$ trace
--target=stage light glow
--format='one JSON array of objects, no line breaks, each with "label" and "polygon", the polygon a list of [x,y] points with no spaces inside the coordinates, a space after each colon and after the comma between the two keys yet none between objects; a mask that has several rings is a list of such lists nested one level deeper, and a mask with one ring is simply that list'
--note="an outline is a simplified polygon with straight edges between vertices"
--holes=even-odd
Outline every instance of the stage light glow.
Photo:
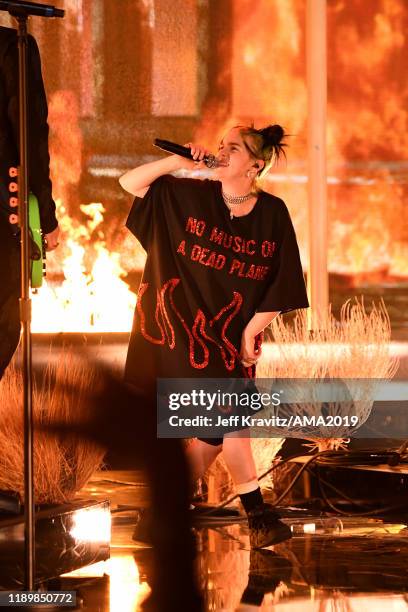
[{"label": "stage light glow", "polygon": [[111,536],[111,517],[109,509],[93,508],[92,507],[78,510],[73,515],[73,523],[69,533],[78,541],[101,543],[105,542],[110,544]]},{"label": "stage light glow", "polygon": [[131,612],[137,608],[150,592],[150,588],[146,582],[141,583],[139,571],[133,555],[121,555],[111,557],[108,563],[109,568],[107,572],[110,577],[110,612]]}]

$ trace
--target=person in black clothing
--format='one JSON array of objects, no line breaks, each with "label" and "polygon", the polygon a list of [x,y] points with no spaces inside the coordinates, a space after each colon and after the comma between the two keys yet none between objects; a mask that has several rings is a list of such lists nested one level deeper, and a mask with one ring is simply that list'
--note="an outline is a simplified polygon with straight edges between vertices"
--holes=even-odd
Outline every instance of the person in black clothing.
[{"label": "person in black clothing", "polygon": [[[254,378],[264,328],[280,313],[309,306],[296,237],[287,207],[281,199],[257,188],[256,180],[266,172],[283,151],[284,129],[277,124],[258,130],[248,126],[238,126],[230,130],[220,142],[219,156],[227,164],[216,169],[215,176],[218,180],[179,178],[167,174],[180,169],[197,167],[197,163],[175,155],[134,168],[120,178],[121,186],[136,196],[126,225],[147,251],[147,259],[138,294],[137,305],[125,370],[125,381],[155,394],[156,378]],[[221,450],[249,520],[251,545],[256,549],[291,537],[290,530],[264,501],[259,487],[248,431],[233,431],[224,434],[222,439],[197,438],[188,446],[187,453],[194,479],[200,478]],[[208,152],[203,146],[190,144],[192,155],[199,163]]]},{"label": "person in black clothing", "polygon": [[[20,293],[20,259],[18,225],[10,225],[9,190],[9,168],[19,166],[19,121],[18,60],[17,33],[13,28],[0,27],[0,258],[2,271],[0,285],[0,379],[18,346],[20,331],[19,308],[18,301]],[[52,187],[49,174],[48,129],[47,117],[48,113],[46,97],[42,78],[40,57],[37,43],[33,37],[29,36],[27,69],[29,98],[28,105],[29,177],[29,189],[38,197],[42,230],[48,251],[55,249],[58,244],[58,224],[55,214],[55,204],[52,197]]]}]

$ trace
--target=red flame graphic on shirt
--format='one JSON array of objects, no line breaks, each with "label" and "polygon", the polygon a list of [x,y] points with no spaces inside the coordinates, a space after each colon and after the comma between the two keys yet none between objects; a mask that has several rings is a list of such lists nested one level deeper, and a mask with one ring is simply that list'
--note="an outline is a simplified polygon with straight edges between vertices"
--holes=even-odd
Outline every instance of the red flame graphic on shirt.
[{"label": "red flame graphic on shirt", "polygon": [[[228,327],[241,308],[243,301],[242,295],[234,290],[231,302],[222,308],[212,319],[208,320],[202,310],[198,309],[191,328],[185,320],[175,305],[173,294],[175,289],[180,282],[180,278],[172,278],[163,284],[162,288],[156,290],[156,297],[155,320],[160,333],[160,337],[154,337],[146,331],[146,318],[143,308],[143,297],[149,287],[149,283],[142,283],[138,291],[137,308],[140,319],[140,326],[141,332],[145,339],[157,345],[163,345],[167,342],[170,349],[174,349],[176,342],[175,332],[168,313],[165,298],[167,293],[171,308],[181,323],[188,337],[189,343],[189,358],[191,366],[197,369],[202,369],[208,366],[210,352],[207,343],[214,343],[218,348],[227,371],[233,371],[240,354],[228,338],[226,334]],[[206,326],[212,327],[225,313],[229,313],[226,317],[221,329],[222,343],[211,337],[206,331]],[[201,360],[197,359],[196,352],[197,346],[201,348],[203,356]]]}]

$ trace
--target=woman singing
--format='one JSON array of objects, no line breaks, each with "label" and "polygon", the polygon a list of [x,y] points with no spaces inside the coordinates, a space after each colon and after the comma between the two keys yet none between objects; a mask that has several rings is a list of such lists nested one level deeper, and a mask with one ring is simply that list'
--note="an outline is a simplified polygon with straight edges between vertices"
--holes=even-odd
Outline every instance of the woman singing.
[{"label": "woman singing", "polygon": [[[170,173],[178,170],[200,168],[208,151],[200,145],[189,144],[194,161],[175,155],[137,167],[120,177],[121,186],[136,197],[126,225],[147,251],[147,260],[139,290],[134,322],[127,358],[125,376],[129,383],[155,392],[156,378],[246,378],[255,376],[256,363],[261,353],[260,342],[264,328],[280,313],[309,307],[296,237],[287,207],[282,200],[259,189],[257,184],[283,152],[284,131],[278,124],[261,129],[245,126],[233,127],[219,144],[218,158],[223,165],[214,170],[215,181],[173,177]],[[257,548],[273,544],[291,537],[291,532],[270,505],[264,503],[258,482],[249,437],[242,437],[242,432],[227,433],[221,438],[197,438],[188,446],[187,453],[194,479],[201,477],[221,451],[248,517],[251,546]]]}]

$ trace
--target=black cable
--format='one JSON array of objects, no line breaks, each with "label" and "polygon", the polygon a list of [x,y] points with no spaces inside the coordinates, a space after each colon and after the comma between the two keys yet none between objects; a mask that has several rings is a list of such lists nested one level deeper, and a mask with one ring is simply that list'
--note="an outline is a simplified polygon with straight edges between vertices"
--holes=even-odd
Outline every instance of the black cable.
[{"label": "black cable", "polygon": [[[328,451],[322,451],[315,455],[311,456],[299,470],[288,486],[284,493],[280,495],[278,499],[274,504],[277,505],[291,490],[305,469],[323,453]],[[304,453],[291,456],[277,463],[260,475],[258,479],[260,481],[273,471],[291,461],[294,459],[304,456]],[[205,516],[210,515],[218,509],[221,509],[240,496],[236,493],[234,496],[229,498],[225,501],[213,507],[206,512],[203,512],[201,516]],[[137,510],[139,506],[127,506],[125,507],[116,509],[111,511],[117,513],[133,510]],[[126,486],[141,486],[134,483],[126,483],[122,481],[117,481],[109,479],[104,479],[103,482],[109,482],[117,484],[122,484]],[[204,497],[204,494],[195,497],[195,499]]]},{"label": "black cable", "polygon": [[291,491],[298,480],[305,470],[307,470],[313,462],[314,462],[318,459],[319,453],[309,458],[310,459],[303,464],[287,487],[281,494],[278,498],[274,500],[274,506],[278,506],[287,495]]},{"label": "black cable", "polygon": [[[303,472],[310,467],[312,463],[316,462],[322,465],[335,465],[340,467],[346,465],[356,465],[356,463],[374,465],[382,463],[387,459],[389,461],[400,457],[398,451],[379,451],[375,449],[368,449],[359,451],[321,451],[312,456],[309,460],[305,462],[291,481],[283,493],[273,502],[275,506],[279,505],[282,501],[293,488]],[[297,458],[305,456],[302,454],[297,454],[275,464],[258,477],[259,481],[279,467]],[[207,511],[209,515],[219,509],[228,505],[237,499],[240,495],[236,494]],[[339,510],[325,500],[334,512],[347,515],[348,513]],[[362,516],[378,513],[378,511],[370,511],[364,514],[352,513],[357,515]],[[384,510],[394,509],[393,506]],[[394,508],[403,507],[403,504]],[[348,501],[352,501],[350,497]]]},{"label": "black cable", "polygon": [[[358,506],[359,502],[348,496],[343,492],[336,488],[333,484],[326,481],[321,477],[320,473],[319,472],[318,476],[325,485],[328,486],[345,500],[353,504]],[[309,472],[313,475],[314,475],[313,472]]]},{"label": "black cable", "polygon": [[372,449],[364,449],[366,450],[352,451],[326,451],[325,455],[318,460],[320,464],[341,466],[346,465],[374,465],[382,463],[386,463],[389,465],[396,465],[403,458],[398,450],[397,451]]},{"label": "black cable", "polygon": [[[321,451],[311,456],[301,467],[285,489],[273,503],[277,507],[293,488],[296,483],[305,470],[310,470],[311,464],[315,462],[321,465],[331,466],[364,465],[375,465],[381,463],[393,461],[397,458],[401,460],[400,448],[396,451],[379,451],[375,449],[366,449],[359,451]],[[322,483],[331,488],[344,499],[350,503],[358,505],[354,500],[323,479],[318,472],[317,476],[319,487],[322,496],[329,507],[336,513],[349,516],[351,512],[346,512],[338,508],[332,503],[323,490],[321,485]],[[258,477],[259,482],[278,468],[296,459],[304,456],[303,452],[289,457],[273,465]],[[209,516],[214,513],[235,501],[239,497],[238,493],[234,495],[205,512],[200,516]],[[109,479],[104,479],[105,482],[109,482],[126,486],[141,486],[140,484],[113,480]],[[360,516],[368,516],[378,514],[380,510],[373,510],[366,512],[352,512],[353,515]],[[407,504],[399,504],[401,505],[388,507],[382,510],[387,511],[403,507]],[[204,498],[203,493],[195,498]],[[406,447],[402,449],[406,452]]]},{"label": "black cable", "polygon": [[[258,478],[259,482],[271,472],[294,459],[304,456],[304,453],[301,454],[297,454],[286,458],[280,461],[267,470],[262,474]],[[231,499],[234,500],[239,496],[235,495],[233,498],[229,498],[226,503],[221,501],[222,505],[218,505],[211,509],[211,512],[218,508],[224,507],[228,502],[229,504]],[[204,499],[205,494],[200,494],[195,496],[194,500]],[[228,484],[219,487],[217,491],[221,491],[229,486]]]},{"label": "black cable", "polygon": [[388,513],[394,511],[407,508],[407,502],[395,505],[377,509],[369,511],[361,512],[346,511],[342,510],[334,505],[330,500],[323,492],[320,488],[325,501],[332,511],[336,513],[344,516],[369,517],[369,516],[382,518],[384,513]]},{"label": "black cable", "polygon": [[354,502],[346,495],[324,479],[323,479],[318,472],[317,477],[320,492],[324,500],[327,504],[335,513],[347,516],[353,515],[354,516],[374,516],[382,513],[389,512],[403,508],[407,508],[407,502],[386,507],[363,512],[361,511],[345,511],[335,506],[331,500],[328,497],[322,487],[322,483],[333,490],[344,499],[347,501],[352,501],[355,505],[359,502]]},{"label": "black cable", "polygon": [[[301,475],[310,464],[317,460],[321,455],[331,451],[321,451],[310,457],[301,467],[295,476],[290,482],[285,490],[274,502],[275,507],[281,502],[291,490]],[[270,468],[258,477],[258,481],[260,481],[274,470],[291,461],[294,459],[305,456],[302,454],[297,454],[277,463]],[[205,514],[210,514],[228,505],[240,496],[236,494],[215,506]]]},{"label": "black cable", "polygon": [[[269,474],[279,467],[287,463],[293,459],[303,456],[303,455],[298,454],[287,458],[272,466],[259,477],[257,481],[260,481]],[[220,509],[228,505],[237,499],[239,496],[237,493],[223,502],[220,503],[208,510],[208,513],[204,513],[210,515]]]}]

